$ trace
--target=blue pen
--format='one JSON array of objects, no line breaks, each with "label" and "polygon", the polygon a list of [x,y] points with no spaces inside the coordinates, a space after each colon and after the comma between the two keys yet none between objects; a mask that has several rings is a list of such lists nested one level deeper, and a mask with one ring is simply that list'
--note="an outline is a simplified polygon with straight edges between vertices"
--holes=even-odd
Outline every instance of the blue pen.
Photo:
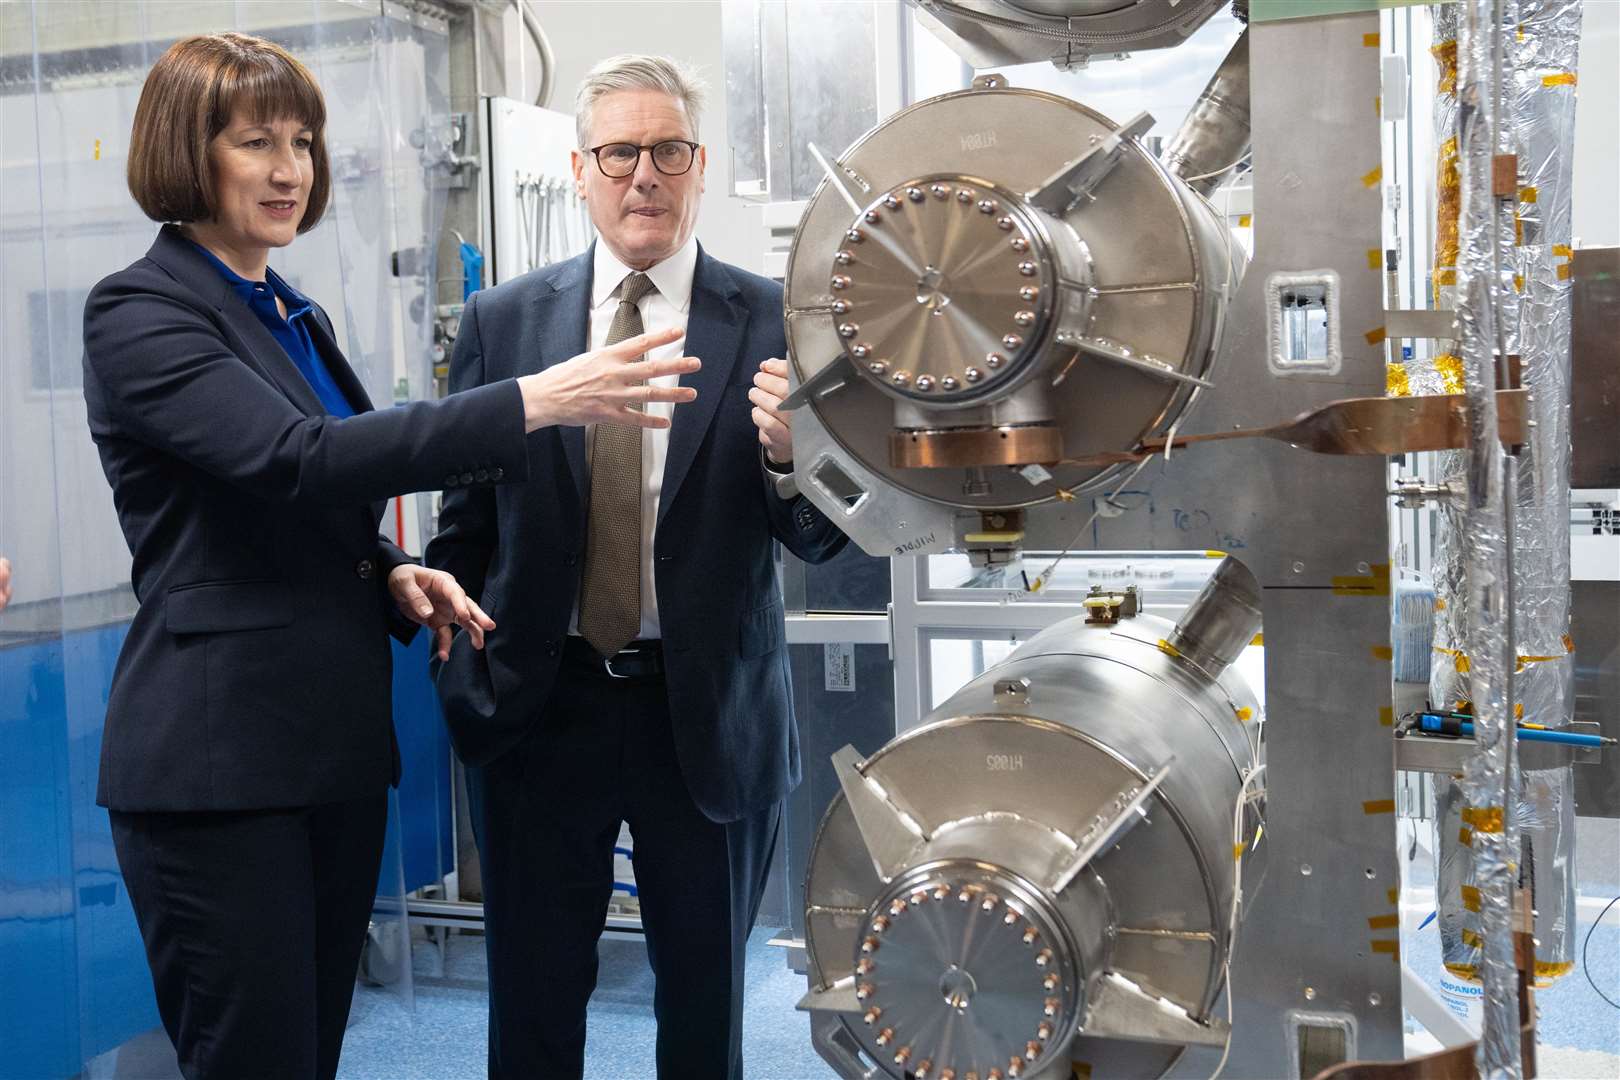
[{"label": "blue pen", "polygon": [[[1616,743],[1615,739],[1595,735],[1525,727],[1521,726],[1517,731],[1517,737],[1521,740],[1553,743],[1586,748],[1598,748]],[[1472,738],[1474,734],[1474,726],[1472,722],[1425,712],[1419,719],[1420,730],[1431,733]]]}]

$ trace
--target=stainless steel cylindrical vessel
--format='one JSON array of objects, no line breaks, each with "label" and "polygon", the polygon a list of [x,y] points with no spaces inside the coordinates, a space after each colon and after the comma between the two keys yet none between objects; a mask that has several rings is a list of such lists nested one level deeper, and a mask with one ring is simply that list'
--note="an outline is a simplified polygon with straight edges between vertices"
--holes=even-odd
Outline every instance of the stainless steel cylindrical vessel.
[{"label": "stainless steel cylindrical vessel", "polygon": [[[805,888],[813,1037],[820,1053],[846,1076],[860,1076],[862,1054],[896,1077],[1067,1075],[1068,1062],[1086,1064],[1097,1077],[1161,1076],[1189,1046],[1221,1046],[1228,1031],[1214,1012],[1230,950],[1240,852],[1246,858],[1259,825],[1260,716],[1258,702],[1235,670],[1208,671],[1169,644],[1177,628],[1151,615],[1109,620],[1105,611],[1097,622],[1075,618],[1046,630],[934,710],[921,725],[862,762],[849,747],[833,760],[843,786],[819,829]],[[1258,611],[1236,603],[1230,588],[1207,591],[1187,617],[1204,625],[1258,625]],[[1235,608],[1220,620],[1199,607]]]},{"label": "stainless steel cylindrical vessel", "polygon": [[1144,149],[1138,137],[1152,122],[1146,115],[1121,126],[1069,98],[1008,87],[997,77],[979,88],[929,99],[893,115],[847,149],[810,200],[795,237],[786,273],[787,337],[798,382],[819,380],[807,406],[840,448],[884,482],[931,502],[979,510],[1035,506],[1106,484],[1145,439],[1166,434],[1209,382],[1226,306],[1241,278],[1245,256],[1212,206]]}]

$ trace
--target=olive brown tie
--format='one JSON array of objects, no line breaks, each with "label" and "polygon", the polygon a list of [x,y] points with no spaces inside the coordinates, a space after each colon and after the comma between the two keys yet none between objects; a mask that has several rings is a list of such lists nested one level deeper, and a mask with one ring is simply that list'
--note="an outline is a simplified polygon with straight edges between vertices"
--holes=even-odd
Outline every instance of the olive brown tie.
[{"label": "olive brown tie", "polygon": [[[591,476],[587,537],[578,616],[578,631],[603,658],[611,657],[636,638],[641,624],[642,430],[639,426],[599,423],[592,429],[590,449]],[[643,324],[636,302],[655,287],[647,275],[635,271],[625,277],[619,289],[619,302],[604,344],[612,345],[643,333]]]}]

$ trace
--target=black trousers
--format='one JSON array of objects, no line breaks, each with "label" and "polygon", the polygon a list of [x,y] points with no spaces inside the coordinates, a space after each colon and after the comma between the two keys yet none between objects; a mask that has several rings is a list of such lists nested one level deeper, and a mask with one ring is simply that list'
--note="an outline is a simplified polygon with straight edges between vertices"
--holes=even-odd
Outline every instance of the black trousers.
[{"label": "black trousers", "polygon": [[545,714],[525,741],[484,768],[468,769],[470,803],[480,847],[490,985],[489,1076],[498,1080],[580,1078],[584,1067],[586,1009],[598,975],[597,947],[613,882],[612,849],[623,821],[634,837],[634,866],[648,953],[655,978],[656,1058],[660,1080],[740,1080],[745,945],[759,908],[780,817],[779,803],[743,820],[721,824],[710,820],[693,803],[679,768],[663,678],[616,680],[574,658],[566,660]]},{"label": "black trousers", "polygon": [[356,801],[296,809],[237,812],[110,813],[114,845],[151,966],[159,1011],[186,1080],[214,1080],[332,1078],[336,1073],[359,960],[373,904],[386,828],[386,793]]}]

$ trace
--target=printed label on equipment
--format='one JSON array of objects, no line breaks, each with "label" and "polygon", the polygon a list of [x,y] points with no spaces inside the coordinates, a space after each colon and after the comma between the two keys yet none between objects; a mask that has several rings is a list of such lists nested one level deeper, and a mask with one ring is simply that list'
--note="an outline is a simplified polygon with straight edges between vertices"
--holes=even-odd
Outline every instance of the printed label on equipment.
[{"label": "printed label on equipment", "polygon": [[853,643],[825,643],[824,648],[824,689],[830,692],[855,692],[854,648]]}]

